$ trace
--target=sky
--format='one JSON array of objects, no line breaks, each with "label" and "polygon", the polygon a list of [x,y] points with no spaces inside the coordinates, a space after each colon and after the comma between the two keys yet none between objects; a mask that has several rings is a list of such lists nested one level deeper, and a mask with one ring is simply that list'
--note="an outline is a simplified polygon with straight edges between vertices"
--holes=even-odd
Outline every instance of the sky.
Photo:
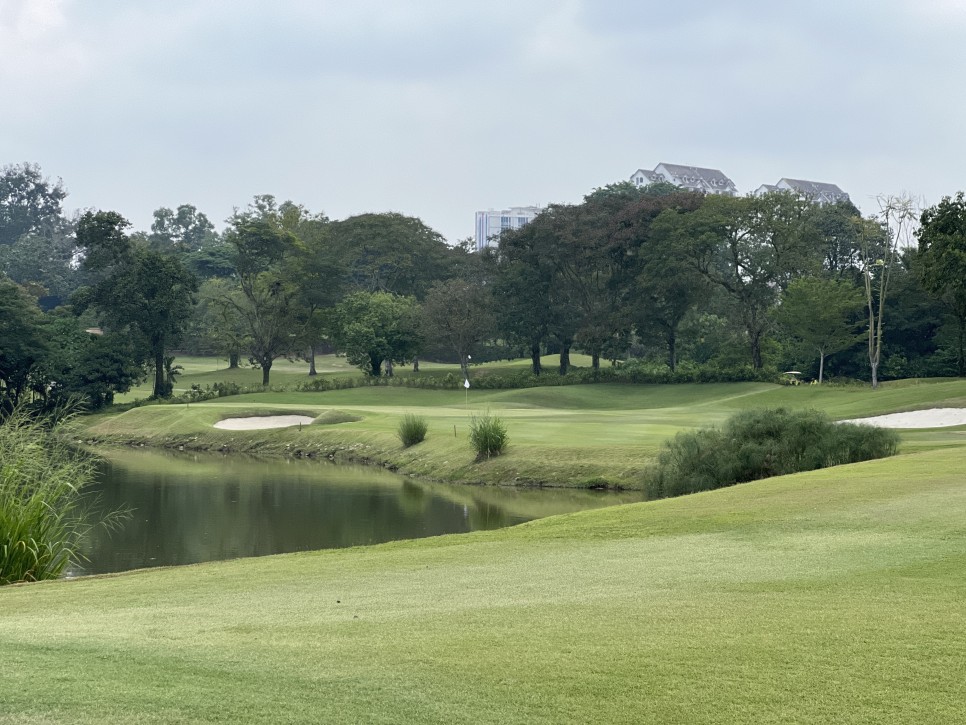
[{"label": "sky", "polygon": [[338,220],[359,213],[392,211],[418,217],[453,243],[473,235],[475,210],[579,201],[590,191],[662,162],[721,169],[745,192],[786,177],[837,183],[867,215],[875,212],[878,195],[910,193],[931,205],[966,186],[966,0],[731,0],[488,0],[273,0],[0,0],[0,164],[39,163],[45,175],[65,182],[68,209],[110,209],[125,215],[137,229],[149,229],[154,209],[193,203],[221,229],[230,214],[257,194],[272,194]]}]

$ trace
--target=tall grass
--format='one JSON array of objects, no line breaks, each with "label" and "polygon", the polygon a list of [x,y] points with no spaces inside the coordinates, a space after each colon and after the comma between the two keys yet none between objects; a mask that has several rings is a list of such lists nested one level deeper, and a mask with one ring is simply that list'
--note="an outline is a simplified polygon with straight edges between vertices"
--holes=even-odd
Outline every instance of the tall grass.
[{"label": "tall grass", "polygon": [[403,445],[407,447],[420,443],[424,440],[428,429],[428,424],[425,417],[416,415],[411,413],[406,413],[400,423],[398,430],[398,435]]},{"label": "tall grass", "polygon": [[[90,456],[72,448],[58,435],[47,428],[44,422],[30,417],[21,409],[15,409],[0,425],[0,585],[59,577],[68,565],[83,559],[79,546],[90,527],[83,519],[81,508],[85,498],[83,490],[93,478],[93,462]],[[119,520],[120,514],[107,516],[104,523],[110,526]]]},{"label": "tall grass", "polygon": [[890,456],[898,451],[899,436],[895,431],[857,424],[835,424],[822,412],[815,410],[792,411],[778,408],[744,411],[732,416],[721,429],[708,428],[680,433],[664,445],[657,462],[645,475],[645,490],[650,498],[673,496],[713,489],[758,479]]},{"label": "tall grass", "polygon": [[501,418],[493,416],[488,410],[480,415],[474,415],[471,419],[471,426],[470,437],[471,443],[477,454],[477,461],[495,456],[503,452],[508,442],[508,435],[506,427]]}]

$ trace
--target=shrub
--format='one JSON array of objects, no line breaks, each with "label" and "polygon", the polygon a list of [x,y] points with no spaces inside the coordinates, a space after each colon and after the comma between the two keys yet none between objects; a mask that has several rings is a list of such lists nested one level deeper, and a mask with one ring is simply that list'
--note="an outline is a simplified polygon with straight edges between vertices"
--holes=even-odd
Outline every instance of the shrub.
[{"label": "shrub", "polygon": [[709,428],[680,433],[664,445],[656,464],[645,473],[645,490],[650,498],[673,496],[713,489],[768,477],[890,456],[897,452],[899,437],[895,431],[856,424],[835,424],[824,414],[816,410],[790,411],[781,408],[743,411],[730,418],[721,429]]},{"label": "shrub", "polygon": [[[55,433],[45,428],[41,421],[29,418],[22,409],[13,411],[0,426],[0,584],[56,578],[72,563],[84,560],[79,548],[90,526],[84,522],[81,509],[85,497],[83,489],[93,478],[93,465],[91,457],[69,446]],[[106,516],[105,524],[117,523],[120,513]]]},{"label": "shrub", "polygon": [[478,416],[474,415],[471,420],[471,427],[470,440],[477,454],[477,460],[488,458],[501,454],[507,445],[508,439],[506,427],[503,420],[486,412]]},{"label": "shrub", "polygon": [[407,447],[420,443],[424,440],[428,429],[428,424],[424,417],[409,413],[406,413],[400,423],[398,430],[398,435],[403,445]]}]

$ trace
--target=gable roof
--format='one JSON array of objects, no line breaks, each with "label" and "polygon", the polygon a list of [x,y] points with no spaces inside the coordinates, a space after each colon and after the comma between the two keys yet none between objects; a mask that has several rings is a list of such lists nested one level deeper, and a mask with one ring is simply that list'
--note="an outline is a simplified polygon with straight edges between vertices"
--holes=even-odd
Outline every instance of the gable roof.
[{"label": "gable roof", "polygon": [[849,195],[835,184],[829,183],[795,179],[785,177],[779,180],[778,185],[780,189],[786,187],[820,202],[831,203],[849,200]]},{"label": "gable roof", "polygon": [[669,164],[662,162],[656,167],[656,171],[663,168],[672,178],[667,180],[672,183],[690,188],[699,188],[712,191],[721,190],[737,190],[732,180],[719,170],[707,168]]}]

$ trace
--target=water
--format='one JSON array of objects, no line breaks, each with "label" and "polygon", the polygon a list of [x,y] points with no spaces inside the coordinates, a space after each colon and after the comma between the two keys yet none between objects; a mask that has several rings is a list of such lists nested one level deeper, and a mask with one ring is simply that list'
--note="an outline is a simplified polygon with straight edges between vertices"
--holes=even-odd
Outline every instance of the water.
[{"label": "water", "polygon": [[176,454],[152,451],[111,451],[91,492],[100,498],[90,515],[127,506],[133,511],[119,531],[92,530],[85,552],[89,561],[71,570],[70,575],[116,572],[133,569],[368,544],[508,526],[549,515],[639,500],[641,494],[619,494],[561,489],[522,490],[513,488],[453,486],[420,482],[373,467],[340,466],[320,461],[279,460],[265,461],[245,457],[204,454]]}]

